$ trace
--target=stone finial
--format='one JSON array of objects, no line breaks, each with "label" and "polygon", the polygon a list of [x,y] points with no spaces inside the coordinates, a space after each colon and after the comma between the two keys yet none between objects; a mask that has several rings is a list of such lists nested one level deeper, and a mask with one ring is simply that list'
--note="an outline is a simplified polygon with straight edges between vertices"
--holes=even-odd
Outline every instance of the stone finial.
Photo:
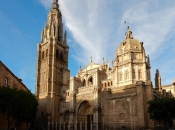
[{"label": "stone finial", "polygon": [[148,63],[150,63],[150,59],[148,54],[147,59]]},{"label": "stone finial", "polygon": [[156,69],[156,73],[159,73],[159,71],[160,70]]},{"label": "stone finial", "polygon": [[90,57],[90,63],[92,63],[92,57]]},{"label": "stone finial", "polygon": [[127,32],[125,33],[126,37],[126,39],[132,39],[133,38],[132,35],[132,31],[130,31],[129,25],[127,28]]},{"label": "stone finial", "polygon": [[104,65],[105,64],[104,59],[103,57],[102,61],[102,65]]}]

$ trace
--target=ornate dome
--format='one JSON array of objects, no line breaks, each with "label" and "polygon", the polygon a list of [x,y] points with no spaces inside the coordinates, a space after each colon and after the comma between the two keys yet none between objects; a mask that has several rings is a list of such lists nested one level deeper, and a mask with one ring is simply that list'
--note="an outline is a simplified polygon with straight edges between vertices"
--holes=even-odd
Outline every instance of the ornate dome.
[{"label": "ornate dome", "polygon": [[132,30],[131,32],[128,25],[127,32],[125,33],[126,37],[123,42],[121,42],[116,52],[116,56],[124,53],[129,51],[136,52],[141,52],[143,49],[143,42],[139,42],[138,40],[133,38],[132,35]]}]

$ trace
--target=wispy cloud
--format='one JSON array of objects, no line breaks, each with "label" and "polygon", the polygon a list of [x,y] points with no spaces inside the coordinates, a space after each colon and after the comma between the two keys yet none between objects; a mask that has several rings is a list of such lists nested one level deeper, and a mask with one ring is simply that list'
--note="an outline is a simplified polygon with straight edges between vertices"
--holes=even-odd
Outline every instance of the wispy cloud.
[{"label": "wispy cloud", "polygon": [[[84,1],[76,0],[59,0],[60,6],[66,26],[72,34],[72,36],[76,42],[76,44],[73,44],[77,50],[74,58],[82,64],[85,65],[89,62],[89,57],[93,57],[93,62],[101,63],[102,57],[109,58],[110,60],[114,59],[115,52],[118,46],[125,36],[124,36],[126,29],[127,24],[123,24],[126,20],[133,33],[134,38],[144,42],[144,46],[147,54],[151,55],[151,59],[155,59],[164,51],[167,46],[168,39],[172,39],[173,35],[172,31],[175,31],[173,29],[175,26],[175,10],[174,12],[175,5],[175,1],[167,2],[163,2],[156,0],[143,2],[138,0],[131,1],[123,0],[125,1],[107,0],[82,0]],[[50,8],[52,0],[39,0],[46,8]]]},{"label": "wispy cloud", "polygon": [[48,9],[48,7],[49,9],[52,1],[53,0],[39,0],[44,6],[44,7]]}]

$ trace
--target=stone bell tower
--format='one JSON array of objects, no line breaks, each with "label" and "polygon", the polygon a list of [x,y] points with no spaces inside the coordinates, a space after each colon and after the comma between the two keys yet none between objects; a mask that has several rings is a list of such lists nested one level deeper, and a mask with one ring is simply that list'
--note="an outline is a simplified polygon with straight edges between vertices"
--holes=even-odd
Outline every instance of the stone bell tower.
[{"label": "stone bell tower", "polygon": [[37,60],[36,81],[36,95],[38,99],[39,104],[38,108],[37,119],[44,120],[49,124],[52,125],[58,123],[60,118],[61,100],[62,99],[64,90],[68,89],[69,87],[69,83],[70,73],[68,69],[68,52],[69,48],[67,44],[66,37],[66,31],[63,35],[63,33],[62,15],[59,9],[58,0],[53,0],[52,6],[50,11],[48,14],[47,21],[42,31],[41,37],[41,41],[37,46]]}]

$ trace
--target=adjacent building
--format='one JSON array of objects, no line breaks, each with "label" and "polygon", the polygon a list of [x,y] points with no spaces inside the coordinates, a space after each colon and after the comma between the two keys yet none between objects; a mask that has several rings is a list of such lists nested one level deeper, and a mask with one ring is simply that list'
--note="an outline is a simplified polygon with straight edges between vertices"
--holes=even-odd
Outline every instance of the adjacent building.
[{"label": "adjacent building", "polygon": [[[20,79],[11,72],[9,68],[2,63],[2,61],[0,61],[0,87],[7,87],[14,88],[30,92],[26,86],[22,83],[22,79]],[[0,111],[0,130],[8,129],[7,128],[7,123],[6,116],[2,113]],[[14,121],[13,122],[11,126],[11,129],[22,129],[26,128],[26,124],[22,122],[16,120]]]}]

